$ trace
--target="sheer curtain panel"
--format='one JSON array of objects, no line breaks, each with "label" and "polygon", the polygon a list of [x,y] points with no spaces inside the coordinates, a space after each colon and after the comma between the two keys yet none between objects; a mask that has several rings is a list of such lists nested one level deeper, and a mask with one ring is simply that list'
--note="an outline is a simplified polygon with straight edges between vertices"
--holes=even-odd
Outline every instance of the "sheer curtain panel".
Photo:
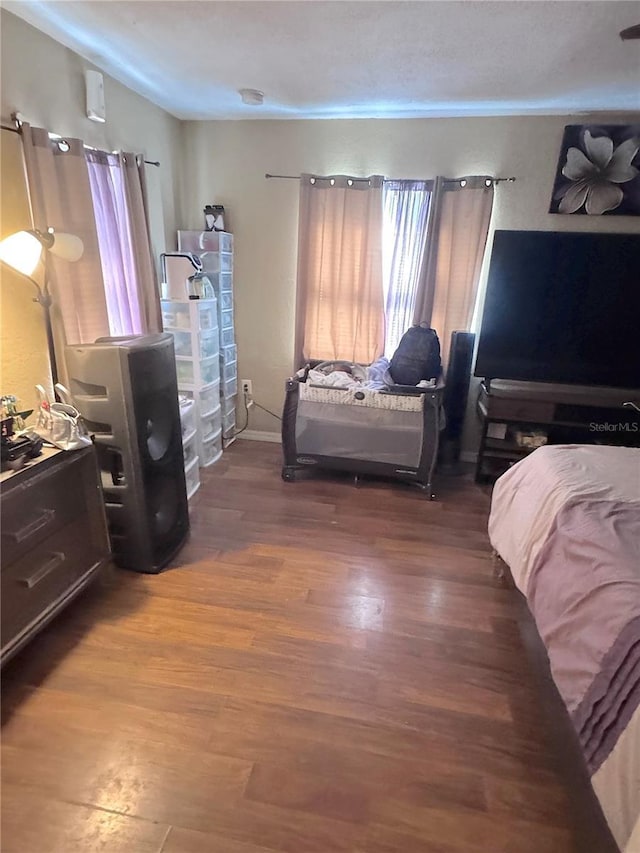
[{"label": "sheer curtain panel", "polygon": [[50,254],[46,255],[46,270],[53,301],[52,312],[56,353],[62,381],[65,381],[64,360],[64,344],[93,342],[98,336],[109,335],[109,326],[89,179],[83,144],[78,138],[51,139],[46,130],[22,124],[22,138],[34,227],[45,232],[48,227],[77,235],[84,243],[84,253],[78,262],[69,263]]},{"label": "sheer curtain panel", "polygon": [[86,153],[99,245],[110,330],[112,335],[142,334],[161,330],[158,295],[150,248],[143,190],[135,155],[108,153],[89,149]]},{"label": "sheer curtain panel", "polygon": [[308,359],[341,360],[369,363],[382,354],[384,347],[384,301],[382,277],[382,176],[373,176],[364,180],[340,175],[324,177],[302,175],[300,181],[295,359],[297,368]]},{"label": "sheer curtain panel", "polygon": [[493,205],[494,189],[491,179],[485,176],[476,176],[454,181],[438,178],[435,184],[427,233],[427,245],[422,275],[413,319],[414,323],[427,322],[437,331],[441,344],[443,365],[447,365],[451,331],[469,329],[473,316]]},{"label": "sheer curtain panel", "polygon": [[383,264],[386,328],[384,354],[391,359],[404,332],[411,326],[419,286],[426,240],[428,215],[431,197],[432,182],[400,180],[384,182]]}]

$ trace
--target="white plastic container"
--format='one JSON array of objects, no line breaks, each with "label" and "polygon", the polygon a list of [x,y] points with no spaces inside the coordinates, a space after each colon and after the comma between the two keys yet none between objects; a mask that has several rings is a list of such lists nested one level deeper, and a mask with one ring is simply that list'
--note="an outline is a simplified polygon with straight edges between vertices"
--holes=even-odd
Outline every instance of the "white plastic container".
[{"label": "white plastic container", "polygon": [[221,429],[208,438],[201,441],[200,446],[200,463],[201,467],[206,467],[213,464],[218,461],[222,454],[222,431]]},{"label": "white plastic container", "polygon": [[185,437],[196,431],[196,417],[195,404],[193,400],[185,397],[180,397],[179,404],[183,442],[184,443]]},{"label": "white plastic container", "polygon": [[231,252],[233,249],[233,234],[226,232],[187,230],[178,230],[178,250],[184,252],[191,252],[197,255],[206,251],[220,251]]},{"label": "white plastic container", "polygon": [[221,408],[219,404],[216,409],[210,413],[201,415],[200,420],[200,430],[203,441],[207,440],[220,431],[222,424]]},{"label": "white plastic container", "polygon": [[187,497],[189,500],[195,495],[200,485],[199,460],[197,456],[196,457],[185,470],[185,474]]},{"label": "white plastic container", "polygon": [[182,300],[173,299],[169,300],[161,300],[161,306],[163,326],[165,331],[209,331],[213,331],[218,327],[217,316],[217,301],[214,297],[210,299]]},{"label": "white plastic container", "polygon": [[197,430],[194,428],[190,433],[183,437],[183,453],[185,470],[196,460],[198,459],[198,437]]},{"label": "white plastic container", "polygon": [[236,396],[238,391],[238,385],[237,376],[230,379],[225,381],[221,381],[220,387],[220,391],[221,399],[227,399]]},{"label": "white plastic container", "polygon": [[220,377],[220,368],[218,355],[211,358],[197,361],[187,358],[176,358],[176,365],[178,384],[178,388],[189,387],[198,387],[219,381]]},{"label": "white plastic container", "polygon": [[235,344],[235,337],[233,325],[231,327],[225,328],[220,330],[220,344],[221,348],[229,346]]},{"label": "white plastic container", "polygon": [[220,292],[232,291],[233,287],[233,280],[232,271],[226,272],[220,272],[216,283],[214,283],[214,288],[217,286]]},{"label": "white plastic container", "polygon": [[209,331],[198,332],[184,331],[173,331],[175,353],[176,357],[180,357],[199,358],[203,359],[216,356],[219,350],[219,335],[217,325]]},{"label": "white plastic container", "polygon": [[229,362],[231,363],[221,365],[221,383],[223,384],[232,382],[233,379],[237,379],[237,362]]},{"label": "white plastic container", "polygon": [[237,347],[235,344],[231,344],[220,348],[220,359],[221,365],[226,365],[237,362]]},{"label": "white plastic container", "polygon": [[220,405],[220,381],[211,384],[198,389],[187,389],[180,393],[194,400],[196,408],[196,417],[215,411]]},{"label": "white plastic container", "polygon": [[232,329],[233,330],[234,323],[233,322],[233,307],[226,309],[219,309],[219,326],[221,331]]},{"label": "white plastic container", "polygon": [[237,397],[233,395],[227,398],[223,397],[220,398],[220,404],[222,416],[223,419],[231,413],[235,414],[236,408],[236,403]]},{"label": "white plastic container", "polygon": [[221,310],[229,310],[233,311],[233,294],[231,290],[226,291],[220,291],[219,301],[219,305]]},{"label": "white plastic container", "polygon": [[232,411],[228,412],[225,416],[222,417],[222,433],[225,438],[231,438],[235,430],[236,425],[235,412],[235,407]]}]

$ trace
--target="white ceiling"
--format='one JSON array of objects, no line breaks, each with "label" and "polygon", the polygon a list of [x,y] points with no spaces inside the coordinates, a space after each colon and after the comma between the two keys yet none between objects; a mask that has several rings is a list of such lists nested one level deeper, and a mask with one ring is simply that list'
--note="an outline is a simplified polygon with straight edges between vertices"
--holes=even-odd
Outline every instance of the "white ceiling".
[{"label": "white ceiling", "polygon": [[[181,119],[392,117],[525,114],[640,110],[640,41],[621,42],[617,32],[640,21],[640,2],[535,0],[500,1],[462,0],[403,2],[300,0],[294,2],[238,0],[108,0],[3,0],[4,7],[78,53],[109,74]],[[252,107],[242,104],[237,90],[247,86],[265,91],[264,106]]]}]

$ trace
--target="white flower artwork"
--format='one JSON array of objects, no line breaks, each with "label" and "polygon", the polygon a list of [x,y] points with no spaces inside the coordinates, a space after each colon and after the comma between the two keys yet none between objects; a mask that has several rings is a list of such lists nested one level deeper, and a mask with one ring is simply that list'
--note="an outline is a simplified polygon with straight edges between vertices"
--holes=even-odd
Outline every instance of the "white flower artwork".
[{"label": "white flower artwork", "polygon": [[554,213],[600,215],[607,213],[619,215],[640,215],[640,170],[634,163],[634,159],[640,166],[640,126],[616,125],[601,127],[570,125],[566,126],[550,211]]}]

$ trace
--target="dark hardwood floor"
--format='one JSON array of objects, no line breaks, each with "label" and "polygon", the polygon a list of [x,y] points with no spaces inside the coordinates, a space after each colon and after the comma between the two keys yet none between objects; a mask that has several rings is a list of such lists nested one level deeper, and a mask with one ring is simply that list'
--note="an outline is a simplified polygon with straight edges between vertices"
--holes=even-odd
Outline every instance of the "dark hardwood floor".
[{"label": "dark hardwood floor", "polygon": [[369,481],[357,489],[347,477],[335,476],[286,484],[281,481],[279,446],[236,441],[219,464],[203,472],[203,485],[193,505],[191,539],[171,569],[156,577],[114,571],[105,584],[94,586],[5,668],[3,675],[2,781],[2,853],[347,853],[591,853],[577,843],[567,798],[517,624],[523,602],[495,576],[486,531],[489,497],[466,477],[439,481],[437,503],[406,486]]}]

